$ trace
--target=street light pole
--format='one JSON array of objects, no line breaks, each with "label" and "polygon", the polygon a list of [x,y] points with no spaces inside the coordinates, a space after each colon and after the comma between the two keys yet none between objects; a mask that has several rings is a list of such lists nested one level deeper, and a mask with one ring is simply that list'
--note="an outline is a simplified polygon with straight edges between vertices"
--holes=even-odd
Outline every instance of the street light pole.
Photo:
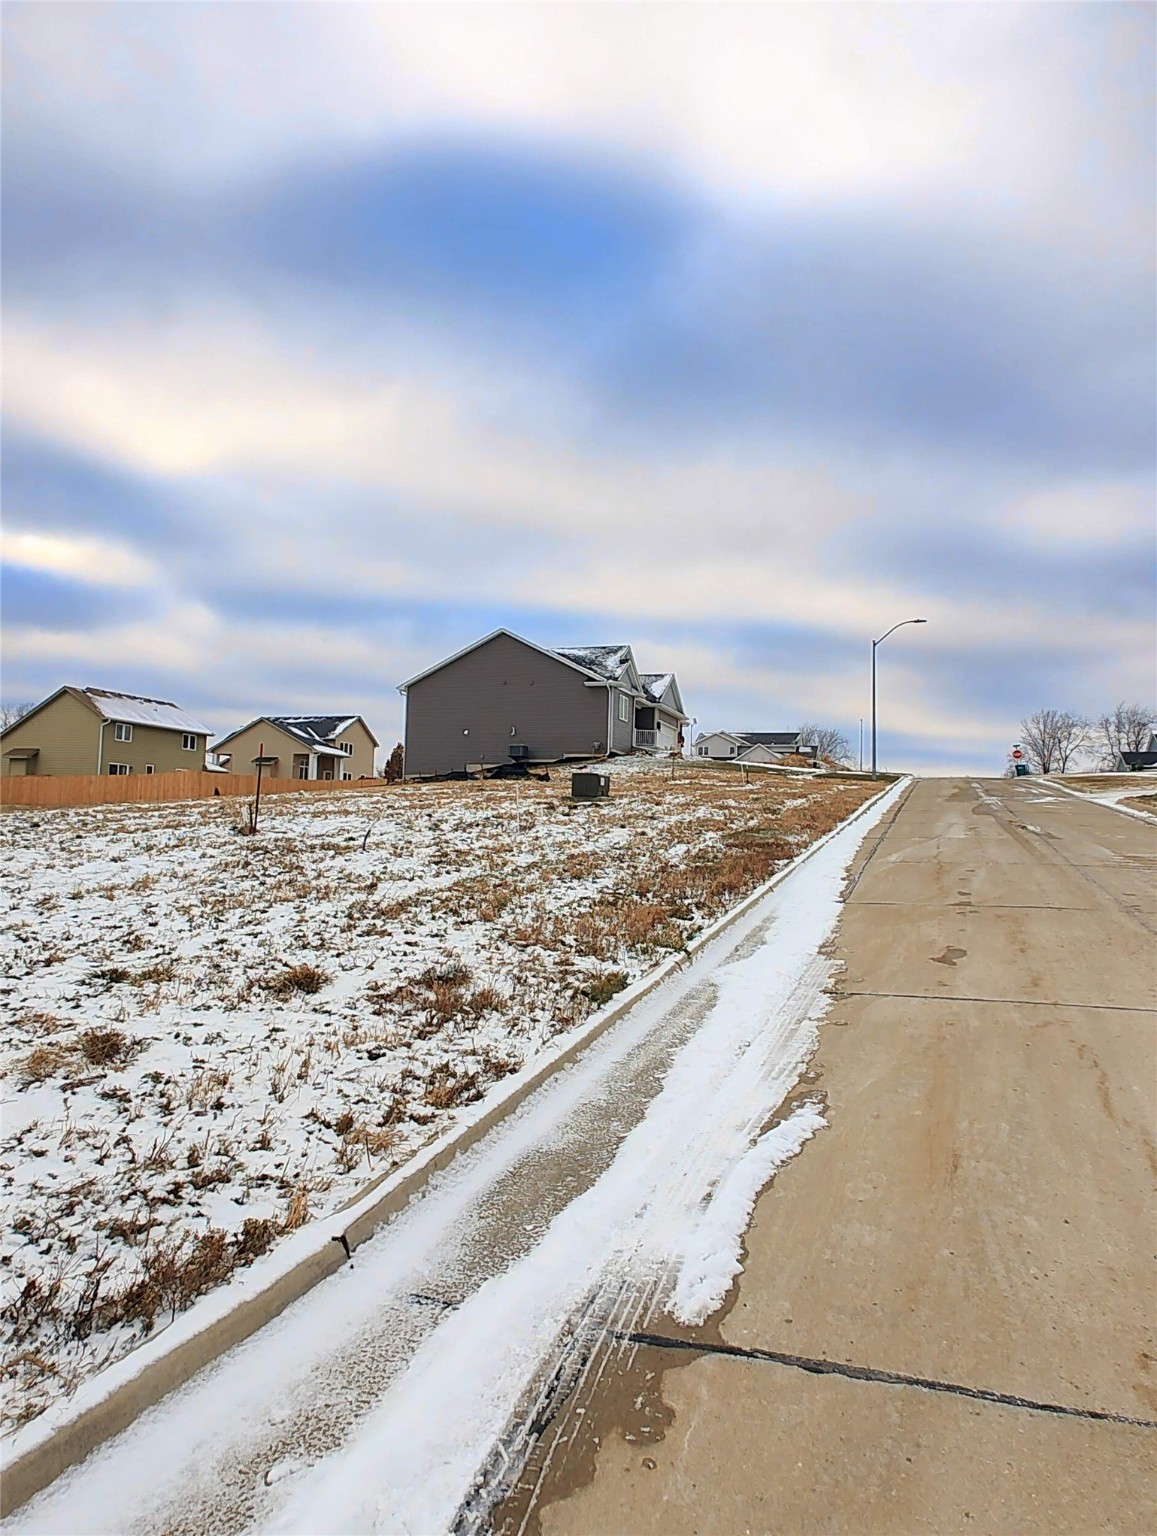
[{"label": "street light pole", "polygon": [[879,638],[872,641],[871,664],[871,778],[874,782],[877,778],[877,720],[876,655],[877,647],[897,629],[909,624],[922,624],[928,621],[924,618],[916,618],[898,622],[894,625]]}]

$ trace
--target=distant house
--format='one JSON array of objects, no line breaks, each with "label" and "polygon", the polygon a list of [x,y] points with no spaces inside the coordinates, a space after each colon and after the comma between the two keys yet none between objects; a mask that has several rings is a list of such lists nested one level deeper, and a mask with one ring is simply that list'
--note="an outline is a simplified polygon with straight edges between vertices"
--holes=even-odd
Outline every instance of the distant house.
[{"label": "distant house", "polygon": [[274,761],[265,765],[263,772],[267,777],[312,780],[345,780],[373,776],[376,739],[359,715],[337,714],[282,717],[259,717],[216,743],[213,755],[218,765],[227,766],[233,773],[248,774],[255,772],[253,761],[260,754]]},{"label": "distant house", "polygon": [[734,760],[751,745],[738,735],[724,731],[701,734],[694,743],[694,755],[701,758],[708,758],[714,760]]},{"label": "distant house", "polygon": [[64,686],[34,707],[0,735],[0,759],[4,776],[121,775],[203,769],[209,729],[174,703],[107,690]]},{"label": "distant house", "polygon": [[779,763],[790,757],[803,757],[814,762],[818,756],[815,743],[802,743],[799,730],[779,732],[734,732],[722,731],[701,735],[695,742],[694,752],[696,756],[717,760],[727,760],[752,763]]},{"label": "distant house", "polygon": [[674,673],[639,673],[629,644],[546,649],[501,628],[399,685],[406,701],[404,765],[407,778],[434,777],[520,761],[538,764],[642,752],[678,751],[687,719]]}]

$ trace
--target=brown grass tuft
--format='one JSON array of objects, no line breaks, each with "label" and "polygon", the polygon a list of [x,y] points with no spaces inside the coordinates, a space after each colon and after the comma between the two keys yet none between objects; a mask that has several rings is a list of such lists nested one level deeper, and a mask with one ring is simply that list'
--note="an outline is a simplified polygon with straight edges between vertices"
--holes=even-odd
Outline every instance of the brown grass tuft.
[{"label": "brown grass tuft", "polygon": [[332,980],[330,974],[313,965],[303,962],[287,969],[277,976],[269,978],[263,983],[264,987],[272,996],[284,1000],[296,993],[312,995],[317,993]]},{"label": "brown grass tuft", "polygon": [[628,986],[628,977],[621,971],[608,971],[590,979],[581,989],[581,994],[587,998],[595,1009],[600,1008]]},{"label": "brown grass tuft", "polygon": [[78,1048],[89,1065],[116,1069],[123,1068],[141,1048],[140,1044],[132,1041],[119,1029],[93,1027],[82,1032],[78,1040]]},{"label": "brown grass tuft", "polygon": [[436,1067],[427,1084],[424,1097],[426,1104],[437,1109],[445,1109],[461,1103],[472,1102],[482,1096],[478,1086],[478,1076],[476,1072],[458,1074],[447,1061]]}]

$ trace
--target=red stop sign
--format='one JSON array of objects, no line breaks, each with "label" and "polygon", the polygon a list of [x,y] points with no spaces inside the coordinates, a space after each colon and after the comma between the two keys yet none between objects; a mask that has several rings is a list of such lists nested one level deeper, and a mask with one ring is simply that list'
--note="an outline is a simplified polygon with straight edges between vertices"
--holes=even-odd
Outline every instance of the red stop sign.
[{"label": "red stop sign", "polygon": [[1014,749],[1011,755],[1014,760],[1018,760],[1022,758],[1023,754],[1020,749]]}]

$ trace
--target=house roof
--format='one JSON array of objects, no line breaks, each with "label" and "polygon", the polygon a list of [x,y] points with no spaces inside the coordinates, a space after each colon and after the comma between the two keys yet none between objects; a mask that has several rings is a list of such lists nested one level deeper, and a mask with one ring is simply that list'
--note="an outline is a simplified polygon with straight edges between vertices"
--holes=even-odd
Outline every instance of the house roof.
[{"label": "house roof", "polygon": [[728,740],[738,745],[744,744],[747,739],[737,734],[722,730],[701,733],[696,739],[696,745],[708,740],[718,738]]},{"label": "house roof", "polygon": [[150,698],[89,687],[81,690],[106,720],[121,723],[146,725],[161,729],[207,735],[212,734],[207,726],[173,703]]},{"label": "house roof", "polygon": [[763,732],[744,732],[734,733],[742,740],[752,745],[761,745],[775,748],[786,749],[793,748],[800,740],[800,731]]},{"label": "house roof", "polygon": [[1131,768],[1144,768],[1157,767],[1157,751],[1124,751],[1119,754],[1122,761]]},{"label": "house roof", "polygon": [[630,645],[619,645],[609,646],[597,646],[553,648],[553,654],[607,681],[618,681],[633,661]]},{"label": "house roof", "polygon": [[304,715],[289,717],[264,717],[274,725],[311,747],[332,747],[335,738],[356,721],[357,716],[339,715]]},{"label": "house roof", "polygon": [[263,722],[271,725],[289,735],[306,747],[314,751],[333,752],[335,738],[359,720],[375,745],[379,744],[360,715],[345,714],[307,715],[280,717],[268,716],[258,717],[224,738],[217,745],[217,750],[242,733]]},{"label": "house roof", "polygon": [[674,673],[669,672],[662,674],[640,674],[640,681],[644,692],[651,701],[656,703],[660,702],[664,694],[674,680]]}]

